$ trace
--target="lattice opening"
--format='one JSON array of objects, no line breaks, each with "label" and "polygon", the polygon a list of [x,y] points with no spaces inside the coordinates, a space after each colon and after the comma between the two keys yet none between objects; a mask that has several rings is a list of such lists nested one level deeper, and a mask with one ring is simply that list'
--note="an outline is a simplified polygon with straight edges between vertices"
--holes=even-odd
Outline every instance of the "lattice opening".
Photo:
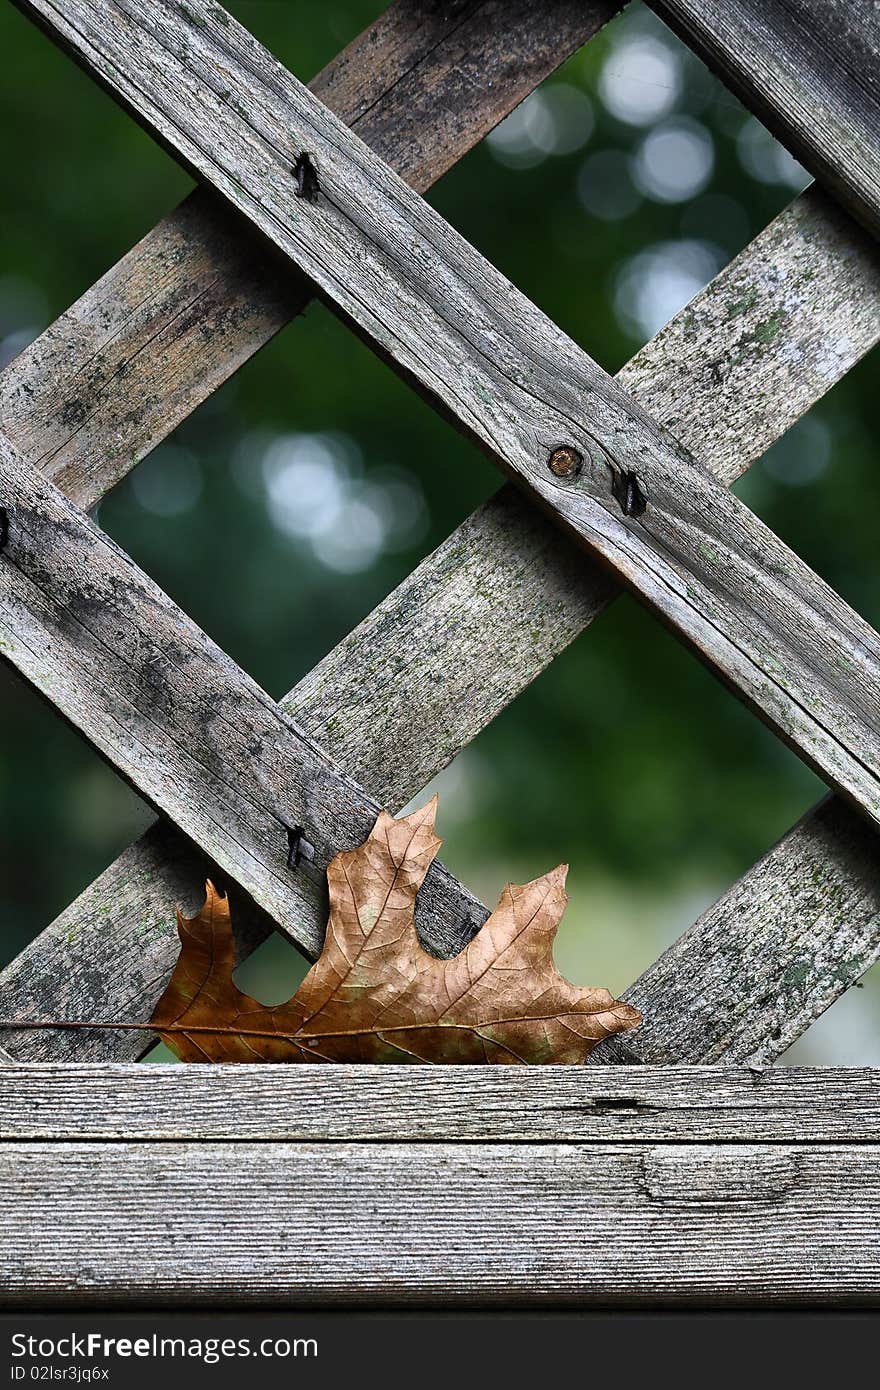
[{"label": "lattice opening", "polygon": [[0,970],[7,965],[47,924],[145,829],[150,817],[142,802],[85,741],[68,728],[47,704],[4,667],[0,672]]},{"label": "lattice opening", "polygon": [[[635,0],[539,87],[513,114],[462,160],[429,194],[429,199],[457,229],[609,370],[616,371],[780,213],[810,178],[687,46],[643,4]],[[530,229],[528,242],[511,236],[511,227]]]}]

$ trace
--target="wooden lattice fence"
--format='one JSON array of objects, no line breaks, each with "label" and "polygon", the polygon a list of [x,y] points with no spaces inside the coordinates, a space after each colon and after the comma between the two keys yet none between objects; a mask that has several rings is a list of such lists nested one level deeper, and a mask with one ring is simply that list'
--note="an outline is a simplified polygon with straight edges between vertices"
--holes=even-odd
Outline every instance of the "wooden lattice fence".
[{"label": "wooden lattice fence", "polygon": [[[219,6],[204,0],[17,0],[197,176],[202,185],[0,376],[0,652],[161,814],[161,818],[2,974],[4,1017],[146,1018],[177,954],[171,905],[191,900],[209,862],[235,884],[245,952],[278,928],[310,958],[321,948],[328,860],[364,837],[380,803],[397,810],[508,704],[627,585],[824,778],[833,791],[626,992],[646,1016],[641,1031],[597,1049],[590,1068],[136,1068],[143,1034],[7,1031],[0,1080],[5,1201],[0,1279],[5,1300],[374,1301],[876,1300],[880,1288],[879,1083],[872,1072],[763,1070],[880,955],[880,637],[728,491],[728,486],[875,343],[880,332],[879,32],[876,6],[832,0],[665,0],[660,9],[830,188],[802,194],[612,381],[418,196],[619,8],[605,0],[399,0],[306,90]],[[317,293],[512,477],[278,705],[227,658],[84,513]],[[419,930],[437,952],[456,952],[485,918],[485,907],[438,864],[419,898]],[[315,857],[290,867],[288,828],[304,826]],[[316,197],[302,197],[302,155],[315,169]]]}]

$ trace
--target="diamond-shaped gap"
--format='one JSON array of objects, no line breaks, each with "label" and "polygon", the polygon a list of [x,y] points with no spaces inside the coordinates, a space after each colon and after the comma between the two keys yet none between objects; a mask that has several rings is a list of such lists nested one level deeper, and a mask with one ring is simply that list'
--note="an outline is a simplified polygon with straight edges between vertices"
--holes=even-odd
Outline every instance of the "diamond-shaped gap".
[{"label": "diamond-shaped gap", "polygon": [[490,904],[508,879],[523,883],[561,862],[570,862],[569,905],[558,939],[557,962],[575,981],[623,989],[822,795],[824,784],[633,598],[623,596],[492,724],[434,784],[440,791],[444,862]]},{"label": "diamond-shaped gap", "polygon": [[876,629],[880,624],[880,576],[878,572],[876,515],[880,506],[880,474],[877,467],[877,382],[880,353],[876,347],[788,430],[734,486],[734,491],[780,538]]},{"label": "diamond-shaped gap", "polygon": [[315,302],[131,473],[97,508],[100,523],[186,612],[274,697],[279,698],[366,615],[499,484],[498,471],[321,305]]},{"label": "diamond-shaped gap", "polygon": [[642,3],[633,3],[600,31],[445,177],[427,197],[447,219],[606,369],[615,371],[679,310],[810,181],[805,172],[690,50]]},{"label": "diamond-shaped gap", "polygon": [[189,191],[193,182],[127,114],[41,32],[8,4],[0,8],[0,43],[4,73],[0,91],[0,156],[4,173],[4,197],[7,210],[0,232],[0,368],[71,304]]}]

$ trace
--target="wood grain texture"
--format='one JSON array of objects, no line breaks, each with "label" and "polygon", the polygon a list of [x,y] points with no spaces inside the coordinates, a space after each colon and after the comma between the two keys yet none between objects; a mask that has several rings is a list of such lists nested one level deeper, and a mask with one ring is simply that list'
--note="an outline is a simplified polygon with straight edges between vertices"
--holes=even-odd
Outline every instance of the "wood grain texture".
[{"label": "wood grain texture", "polygon": [[875,0],[650,0],[653,6],[793,151],[874,233],[880,232],[880,17]]},{"label": "wood grain texture", "polygon": [[[209,189],[199,189],[155,229],[0,375],[0,411],[10,439],[79,505],[89,507],[305,304],[310,293],[295,271]],[[537,16],[529,0],[438,5],[432,0],[395,2],[314,81],[312,87],[417,188],[426,188],[616,11],[610,0],[548,0]],[[208,864],[184,837],[157,823],[74,903],[3,977],[3,999],[14,998],[29,1017],[44,1016],[62,1002],[77,1016],[87,998],[121,1021],[147,1017],[167,979],[176,941],[172,903],[194,911]],[[243,955],[272,930],[271,918],[233,889],[237,932]],[[27,1052],[46,1043],[50,1055],[74,1041],[65,1034],[12,1040]],[[124,1032],[111,1040],[126,1056],[141,1049],[138,1035]],[[109,1038],[92,1035],[80,1041],[101,1056]]]},{"label": "wood grain texture", "polygon": [[[276,921],[289,938],[314,956],[320,949],[326,915],[326,867],[336,851],[362,843],[380,808],[313,743],[128,557],[32,466],[18,459],[0,435],[0,491],[9,512],[9,537],[0,560],[0,655],[28,680],[152,805],[163,813]],[[428,873],[416,912],[426,941],[439,951],[459,950],[486,915],[482,906],[435,861]],[[314,855],[295,866],[290,865],[288,828],[301,827]]]},{"label": "wood grain texture", "polygon": [[[200,188],[158,225],[0,374],[0,414],[7,434],[23,456],[38,464],[78,506],[89,508],[311,300],[310,288],[255,230],[208,189]],[[547,0],[538,15],[530,0],[456,0],[439,6],[435,0],[398,0],[311,82],[312,90],[420,192],[432,184],[620,7],[611,0]]]},{"label": "wood grain texture", "polygon": [[[859,616],[584,354],[244,30],[208,0],[194,0],[185,15],[165,0],[74,0],[20,0],[104,85],[175,153],[251,219],[314,283],[320,295],[408,380],[415,384],[567,531],[630,587],[793,748],[838,792],[880,824],[880,638]],[[314,200],[296,197],[290,170],[303,150],[316,166],[321,192]],[[584,460],[579,477],[560,480],[547,467],[550,452],[564,444]],[[646,508],[629,504],[634,479]]]},{"label": "wood grain texture", "polygon": [[476,1066],[215,1066],[210,1069],[156,1064],[31,1064],[0,1067],[0,1141],[83,1140],[326,1142],[690,1143],[787,1142],[795,1145],[827,1142],[880,1143],[880,1071],[869,1069],[779,1069],[759,1071],[730,1067],[554,1066],[503,1068]]},{"label": "wood grain texture", "polygon": [[[620,589],[598,565],[591,565],[516,489],[508,485],[469,518],[308,675],[283,702],[317,738],[342,756],[357,779],[394,805],[402,805],[477,734],[601,613]],[[811,189],[782,214],[620,371],[618,380],[725,483],[732,483],[880,339],[880,250],[821,194]]]},{"label": "wood grain texture", "polygon": [[[617,590],[601,571],[585,569],[576,551],[509,485],[469,519],[281,702],[298,723],[387,806],[400,808],[603,610]],[[816,190],[810,190],[769,226],[725,271],[622,370],[627,387],[696,450],[705,435],[724,481],[732,480],[875,343],[880,331],[880,256],[870,239]],[[876,846],[855,815],[838,804],[835,815],[797,829],[761,871],[760,888],[776,910],[762,915],[748,878],[717,919],[719,936],[692,930],[680,963],[693,988],[686,999],[677,992],[665,1060],[712,1060],[725,1054],[725,1032],[737,1010],[742,1031],[729,1036],[734,1060],[771,1059],[880,953],[880,894],[874,889]],[[21,1017],[97,1016],[136,1021],[149,1016],[177,956],[173,903],[193,912],[205,866],[182,837],[156,826],[128,850],[0,975],[3,1008]],[[137,1034],[27,1033],[6,1040],[17,1058],[133,1059],[145,1046]],[[272,930],[270,920],[245,900],[235,903],[244,953]],[[743,985],[734,940],[762,965],[757,991]],[[669,1023],[668,1012],[643,980],[644,1004]],[[817,833],[821,872],[808,862]],[[788,1000],[787,1027],[780,1032],[780,998]],[[658,1031],[650,1026],[639,1038],[657,1045]],[[798,991],[792,991],[791,965],[798,966]],[[371,665],[371,682],[359,678],[365,661]]]},{"label": "wood grain texture", "polygon": [[786,1050],[820,1013],[880,957],[880,858],[877,833],[840,800],[829,798],[811,812],[731,888],[622,995],[643,1012],[647,1021],[637,1036],[601,1044],[592,1056],[596,1062],[657,1063],[681,1061],[768,1064]]},{"label": "wood grain texture", "polygon": [[699,1303],[876,1305],[880,1298],[880,1146],[753,1144],[343,1144],[89,1143],[61,1142],[0,1145],[5,1218],[0,1229],[0,1300],[8,1306],[159,1303],[288,1305],[437,1303],[447,1306],[626,1303]]}]

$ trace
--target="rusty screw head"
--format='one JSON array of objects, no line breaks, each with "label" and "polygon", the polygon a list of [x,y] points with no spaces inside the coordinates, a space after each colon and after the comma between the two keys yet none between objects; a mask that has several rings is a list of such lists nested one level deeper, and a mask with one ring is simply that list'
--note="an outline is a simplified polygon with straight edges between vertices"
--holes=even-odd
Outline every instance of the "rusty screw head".
[{"label": "rusty screw head", "polygon": [[562,479],[572,479],[578,475],[583,464],[583,456],[573,446],[562,446],[555,449],[550,455],[548,461],[548,467],[555,476]]}]

